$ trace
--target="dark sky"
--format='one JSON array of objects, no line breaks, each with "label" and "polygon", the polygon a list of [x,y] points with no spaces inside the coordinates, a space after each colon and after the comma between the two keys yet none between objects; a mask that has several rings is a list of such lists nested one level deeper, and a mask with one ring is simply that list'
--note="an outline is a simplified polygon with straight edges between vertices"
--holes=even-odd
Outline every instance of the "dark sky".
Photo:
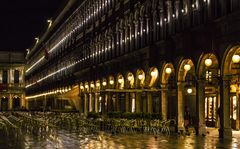
[{"label": "dark sky", "polygon": [[46,31],[47,27],[47,19],[56,17],[59,12],[64,6],[68,0],[1,0],[0,5],[0,51],[18,51],[25,52],[26,49],[32,47],[35,41],[35,37],[40,35]]}]

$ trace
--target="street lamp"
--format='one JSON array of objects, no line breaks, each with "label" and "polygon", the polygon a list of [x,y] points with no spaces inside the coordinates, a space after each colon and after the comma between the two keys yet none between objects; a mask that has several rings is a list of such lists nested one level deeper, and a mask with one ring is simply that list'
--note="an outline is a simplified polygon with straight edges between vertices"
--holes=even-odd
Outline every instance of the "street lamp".
[{"label": "street lamp", "polygon": [[171,74],[172,70],[170,67],[167,67],[165,71],[167,74]]},{"label": "street lamp", "polygon": [[212,65],[212,60],[209,58],[205,60],[205,65],[208,67]]},{"label": "street lamp", "polygon": [[233,63],[239,63],[240,61],[240,56],[238,55],[233,55],[232,59]]},{"label": "street lamp", "polygon": [[143,79],[143,75],[141,74],[139,74],[138,77],[139,80],[142,80]]},{"label": "street lamp", "polygon": [[151,76],[153,77],[157,77],[157,73],[158,74],[156,70],[155,70],[151,72]]},{"label": "street lamp", "polygon": [[131,81],[133,78],[133,76],[131,75],[128,76],[128,81]]},{"label": "street lamp", "polygon": [[193,90],[191,89],[193,88],[188,88],[187,91],[188,94],[191,94]]},{"label": "street lamp", "polygon": [[105,81],[101,84],[104,86],[108,85],[107,84],[107,82]]},{"label": "street lamp", "polygon": [[109,82],[112,86],[114,84],[114,80],[110,80]]},{"label": "street lamp", "polygon": [[187,71],[188,71],[192,68],[191,67],[189,64],[185,64],[184,66],[184,70]]}]

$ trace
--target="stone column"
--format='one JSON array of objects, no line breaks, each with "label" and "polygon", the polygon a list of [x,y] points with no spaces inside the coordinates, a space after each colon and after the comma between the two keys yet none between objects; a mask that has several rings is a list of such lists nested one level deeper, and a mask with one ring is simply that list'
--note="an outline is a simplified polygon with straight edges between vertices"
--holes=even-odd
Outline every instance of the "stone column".
[{"label": "stone column", "polygon": [[95,105],[94,106],[96,107],[94,108],[96,113],[100,112],[99,111],[99,94],[97,93],[95,93],[95,103],[94,101]]},{"label": "stone column", "polygon": [[92,97],[93,99],[92,95],[93,97],[92,93],[89,93],[89,101],[88,99],[89,102],[89,106],[88,104],[89,108],[89,112],[92,112],[93,111],[92,106]]},{"label": "stone column", "polygon": [[204,82],[206,81],[203,80],[198,80],[197,82],[196,91],[197,89],[196,96],[197,96],[196,99],[196,108],[197,116],[196,114],[197,118],[197,126],[196,131],[197,135],[206,135],[206,131],[205,116],[205,86]]},{"label": "stone column", "polygon": [[237,107],[236,120],[236,130],[239,130],[239,94],[237,97]]},{"label": "stone column", "polygon": [[141,112],[140,107],[140,99],[141,101],[140,93],[137,92],[136,95],[136,101],[135,99],[136,103],[136,112]]},{"label": "stone column", "polygon": [[178,106],[178,131],[184,131],[184,108],[183,104],[184,106],[183,99],[184,83],[180,82],[177,83],[178,89],[177,88],[178,100],[177,99]]},{"label": "stone column", "polygon": [[8,103],[8,110],[12,110],[13,104],[13,98],[12,100],[13,97],[10,93],[8,99],[9,100]]},{"label": "stone column", "polygon": [[161,89],[161,108],[162,120],[167,120],[167,114],[168,108],[167,110],[168,105],[167,96],[167,89],[166,91],[167,88],[165,84],[162,84],[161,87],[162,91]]},{"label": "stone column", "polygon": [[232,130],[230,124],[230,78],[228,77],[223,77],[221,81],[220,88],[220,97],[221,95],[220,102],[220,122],[219,137],[222,138],[226,138],[231,139],[232,137]]},{"label": "stone column", "polygon": [[130,93],[125,93],[125,112],[130,112],[129,107],[130,103],[129,105]]},{"label": "stone column", "polygon": [[151,92],[148,92],[147,95],[147,111],[148,113],[152,113],[152,96]]},{"label": "stone column", "polygon": [[86,92],[84,95],[84,114],[86,115],[88,112],[88,94]]}]

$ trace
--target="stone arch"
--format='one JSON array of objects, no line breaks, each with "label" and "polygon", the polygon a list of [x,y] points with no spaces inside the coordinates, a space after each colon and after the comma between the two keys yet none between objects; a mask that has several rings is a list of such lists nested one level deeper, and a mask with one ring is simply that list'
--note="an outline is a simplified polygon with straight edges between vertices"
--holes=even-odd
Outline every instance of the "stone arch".
[{"label": "stone arch", "polygon": [[109,88],[115,88],[115,82],[116,84],[115,79],[113,75],[110,75],[108,78],[108,82],[109,86],[108,84]]},{"label": "stone arch", "polygon": [[[164,66],[160,72],[161,74],[160,73],[161,79],[161,84],[167,84],[170,76],[172,75],[170,74],[175,74],[175,70],[173,64],[171,63],[165,63]],[[169,73],[165,72],[167,71],[172,71]]]},{"label": "stone arch", "polygon": [[[180,62],[179,66],[177,70],[177,78],[178,78],[177,80],[181,82],[185,81],[186,76],[189,71],[192,75],[196,76],[194,75],[196,74],[195,71],[195,66],[192,60],[190,59],[182,59]],[[190,70],[187,70],[188,69]]]},{"label": "stone arch", "polygon": [[101,89],[101,81],[100,80],[96,80],[95,83],[96,89],[99,90]]},{"label": "stone arch", "polygon": [[[203,53],[200,57],[198,63],[196,71],[198,73],[196,73],[198,77],[199,78],[203,78],[205,75],[206,70],[209,69],[215,69],[215,74],[216,74],[220,73],[218,72],[219,66],[219,61],[217,55],[213,53]],[[207,68],[205,63],[207,59],[210,59],[212,64],[209,66]]]},{"label": "stone arch", "polygon": [[151,67],[148,72],[146,78],[146,84],[147,84],[149,88],[155,88],[157,84],[159,77],[159,72],[157,68],[155,67]]},{"label": "stone arch", "polygon": [[136,77],[135,75],[136,79],[135,77],[136,82],[135,80],[136,85],[135,83],[137,89],[138,88],[143,88],[145,85],[145,74],[144,70],[140,69],[139,68],[136,72]]},{"label": "stone arch", "polygon": [[126,84],[126,87],[129,88],[134,88],[135,86],[135,78],[133,73],[131,72],[127,72],[126,77],[126,82],[125,80]]},{"label": "stone arch", "polygon": [[117,89],[124,89],[125,80],[123,75],[122,74],[118,74],[117,77],[116,81]]},{"label": "stone arch", "polygon": [[88,82],[85,82],[84,85],[84,91],[87,92],[88,92],[90,87]]},{"label": "stone arch", "polygon": [[224,77],[225,76],[231,75],[232,67],[233,61],[232,63],[232,58],[235,54],[239,55],[240,47],[239,45],[234,45],[236,46],[229,46],[225,52],[224,51],[223,59],[221,65],[221,73]]},{"label": "stone arch", "polygon": [[106,88],[108,84],[108,80],[106,78],[102,78],[102,83],[101,84],[102,88]]}]

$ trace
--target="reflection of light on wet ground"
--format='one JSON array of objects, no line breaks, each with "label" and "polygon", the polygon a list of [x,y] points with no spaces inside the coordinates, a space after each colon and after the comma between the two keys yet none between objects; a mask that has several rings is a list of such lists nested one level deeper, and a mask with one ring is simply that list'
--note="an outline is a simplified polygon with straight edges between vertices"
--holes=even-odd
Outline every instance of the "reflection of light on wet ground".
[{"label": "reflection of light on wet ground", "polygon": [[[196,137],[195,135],[187,136],[162,136],[158,135],[158,136],[142,134],[114,135],[106,133],[101,132],[92,134],[88,134],[75,132],[71,132],[63,130],[56,130],[45,136],[35,136],[29,133],[23,132],[21,136],[20,143],[17,143],[22,147],[17,147],[19,148],[30,149],[34,148],[35,149],[117,149],[146,149],[157,149],[178,148],[182,149],[184,148],[188,149],[201,148],[211,149],[218,148],[230,148],[235,149],[240,148],[240,138],[234,138],[231,140],[222,140],[215,136],[205,136],[207,137],[200,136]],[[0,143],[0,149],[2,146]]]}]

